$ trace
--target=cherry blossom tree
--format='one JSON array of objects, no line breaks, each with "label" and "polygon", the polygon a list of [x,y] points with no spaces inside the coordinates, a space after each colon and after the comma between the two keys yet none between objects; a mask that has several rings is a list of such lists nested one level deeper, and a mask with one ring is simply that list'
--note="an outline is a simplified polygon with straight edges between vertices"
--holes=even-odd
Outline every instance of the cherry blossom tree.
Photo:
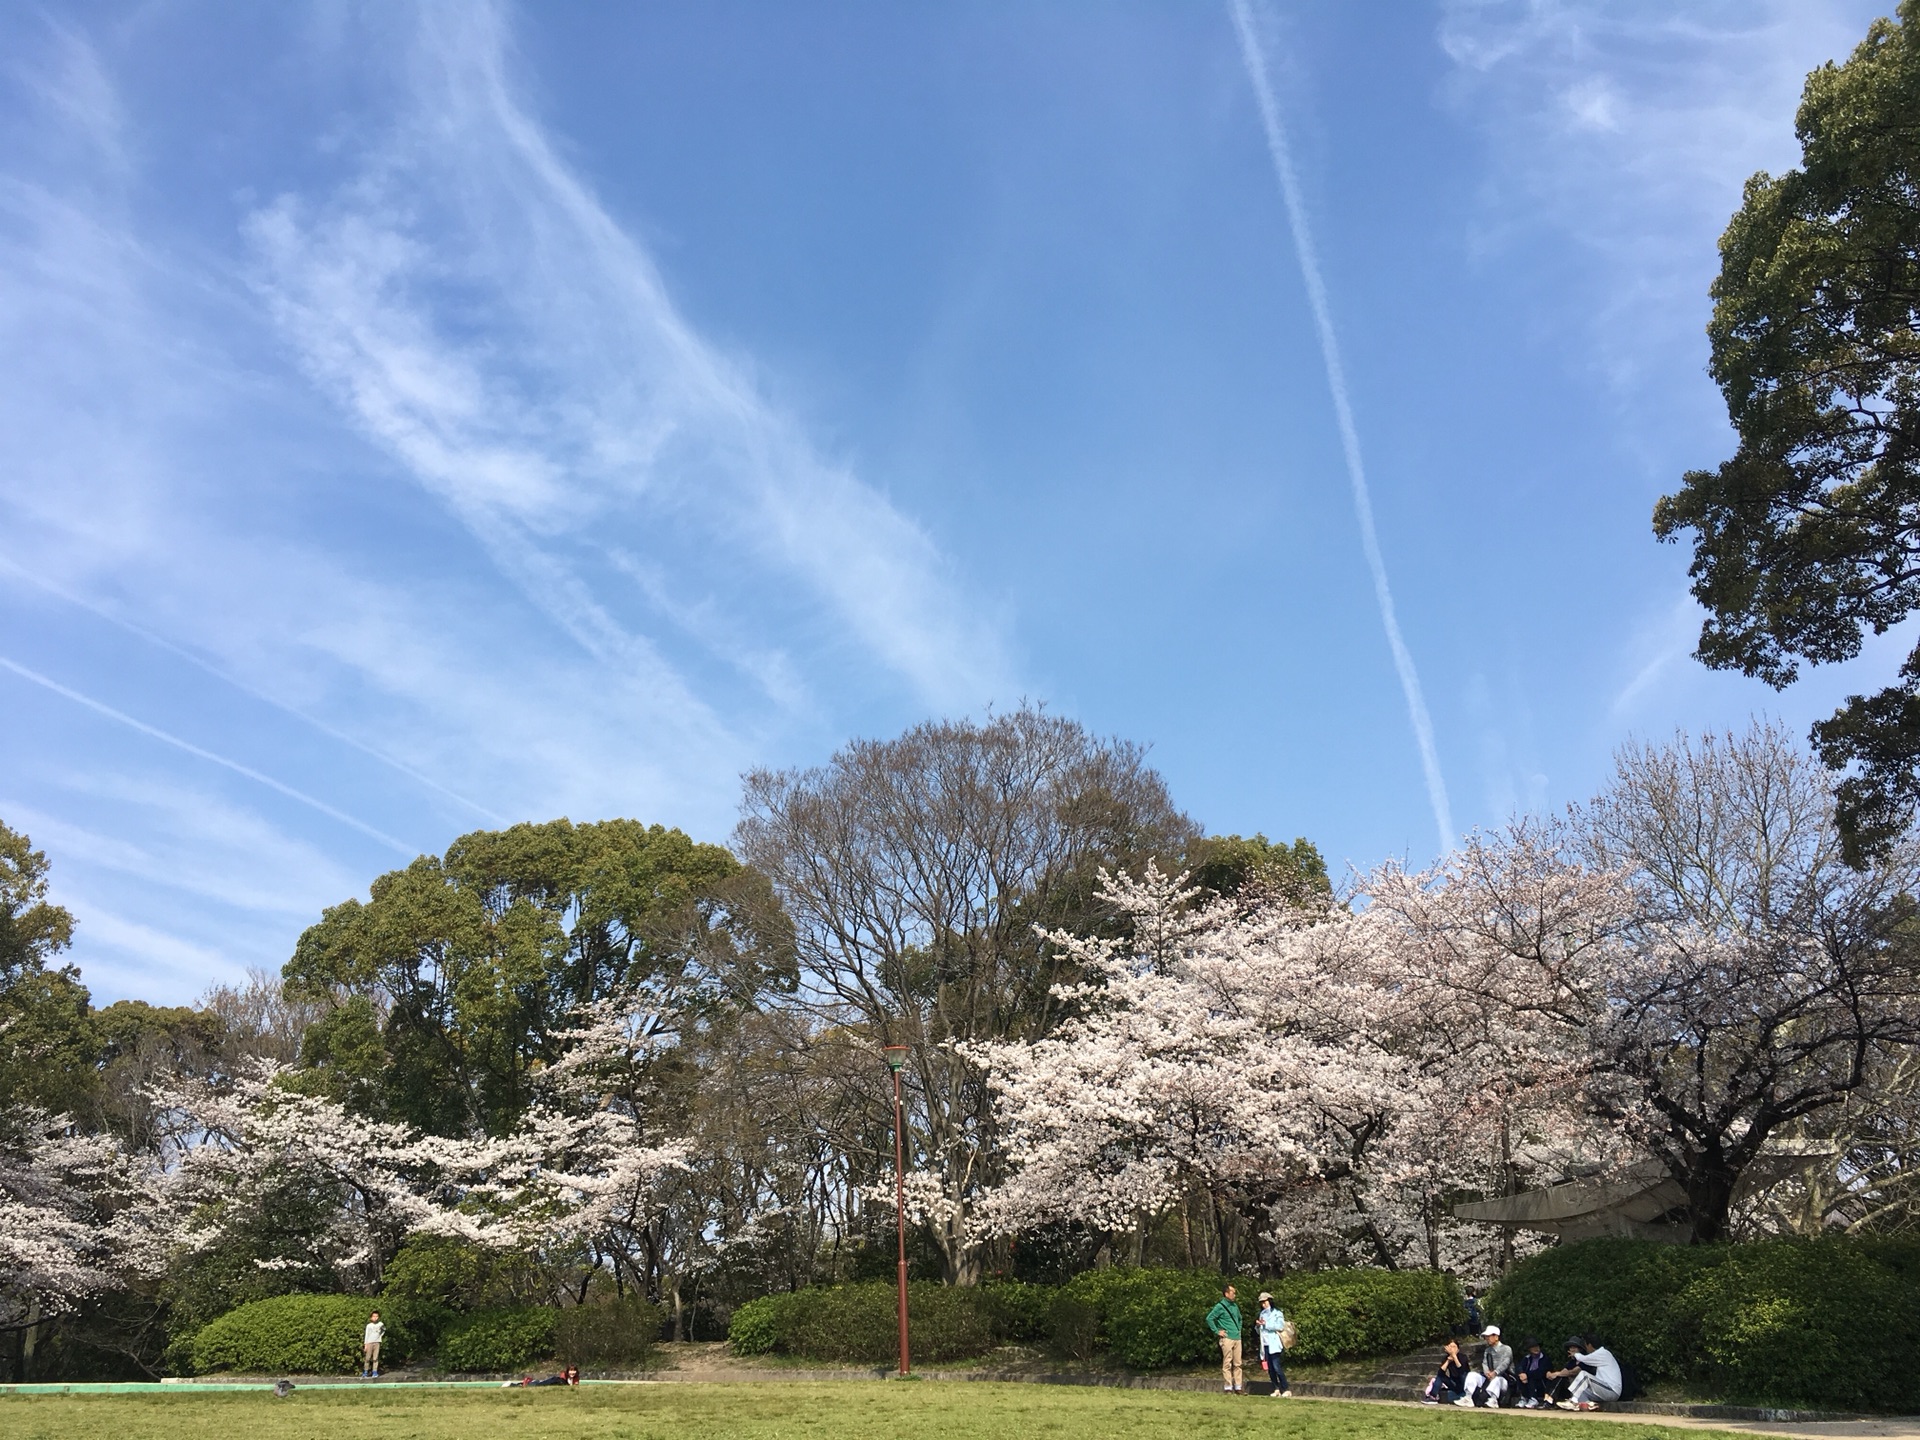
[{"label": "cherry blossom tree", "polygon": [[152,1191],[151,1167],[125,1153],[114,1137],[77,1133],[66,1119],[23,1107],[6,1119],[6,1136],[0,1143],[0,1329],[13,1329],[75,1308],[80,1302],[122,1284],[131,1276],[155,1274],[165,1260],[169,1232],[147,1201]]},{"label": "cherry blossom tree", "polygon": [[1521,962],[1530,955],[1579,970],[1559,937],[1578,933],[1584,946],[1618,935],[1632,914],[1632,893],[1617,874],[1568,861],[1558,831],[1522,825],[1496,842],[1475,840],[1433,870],[1415,875],[1390,866],[1360,880],[1345,902],[1303,909],[1281,900],[1199,903],[1195,892],[1152,871],[1141,881],[1109,876],[1104,894],[1131,922],[1128,942],[1055,935],[1087,979],[1059,995],[1072,1016],[1051,1036],[1030,1044],[975,1047],[972,1057],[988,1069],[1008,1138],[1009,1178],[987,1205],[994,1225],[1014,1229],[1058,1219],[1131,1234],[1137,1258],[1160,1216],[1196,1196],[1206,1206],[1221,1268],[1234,1268],[1236,1232],[1263,1262],[1418,1264],[1486,1272],[1512,1256],[1512,1240],[1452,1223],[1451,1203],[1607,1162],[1621,1147],[1587,1093],[1596,1071],[1585,1023],[1606,1003],[1564,977],[1557,988]]},{"label": "cherry blossom tree", "polygon": [[[611,1107],[533,1106],[510,1135],[473,1140],[449,1139],[354,1115],[338,1102],[294,1089],[294,1072],[265,1062],[224,1088],[200,1083],[167,1092],[160,1098],[171,1121],[171,1162],[162,1183],[166,1201],[181,1218],[176,1235],[183,1249],[204,1249],[238,1230],[274,1238],[278,1245],[254,1260],[256,1267],[316,1269],[347,1288],[371,1288],[404,1238],[415,1233],[448,1235],[497,1249],[544,1252],[576,1244],[603,1250],[646,1220],[662,1175],[684,1164],[684,1146],[647,1143],[637,1118]],[[304,1226],[275,1223],[288,1213],[306,1218]]]}]

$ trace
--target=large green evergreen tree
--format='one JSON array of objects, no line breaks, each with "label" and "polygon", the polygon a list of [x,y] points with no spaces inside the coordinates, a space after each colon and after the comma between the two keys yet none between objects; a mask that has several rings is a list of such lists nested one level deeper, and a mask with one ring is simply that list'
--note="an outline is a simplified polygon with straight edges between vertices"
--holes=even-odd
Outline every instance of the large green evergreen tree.
[{"label": "large green evergreen tree", "polygon": [[534,1073],[559,1056],[579,1006],[618,991],[650,1001],[663,1027],[697,1024],[704,1013],[744,1003],[783,976],[782,923],[765,883],[721,846],[697,844],[680,831],[623,819],[575,826],[565,819],[463,836],[441,857],[426,856],[373,882],[369,899],[333,906],[301,938],[283,973],[291,994],[324,1003],[327,1013],[306,1031],[303,1056],[313,1081],[367,1112],[445,1134],[508,1130],[531,1098]]},{"label": "large green evergreen tree", "polygon": [[[1697,654],[1705,663],[1788,685],[1803,661],[1818,664],[1853,658],[1868,631],[1883,633],[1920,606],[1920,0],[1901,0],[1897,19],[1877,21],[1846,64],[1824,66],[1809,77],[1796,121],[1804,164],[1780,176],[1755,174],[1720,244],[1723,268],[1712,289],[1711,366],[1739,438],[1736,453],[1715,470],[1695,471],[1655,508],[1654,527],[1661,539],[1694,536],[1693,592],[1709,612]],[[1852,769],[1839,790],[1839,823],[1853,857],[1883,845],[1909,823],[1920,792],[1920,648],[1914,649],[1891,687],[1849,701],[1813,733],[1828,766]]]},{"label": "large green evergreen tree", "polygon": [[49,863],[44,853],[33,849],[29,837],[0,823],[0,1113],[20,1105],[34,1105],[55,1112],[80,1110],[90,1101],[94,1079],[95,1045],[88,994],[75,967],[55,965],[55,958],[71,944],[74,923],[68,911],[47,901]]}]

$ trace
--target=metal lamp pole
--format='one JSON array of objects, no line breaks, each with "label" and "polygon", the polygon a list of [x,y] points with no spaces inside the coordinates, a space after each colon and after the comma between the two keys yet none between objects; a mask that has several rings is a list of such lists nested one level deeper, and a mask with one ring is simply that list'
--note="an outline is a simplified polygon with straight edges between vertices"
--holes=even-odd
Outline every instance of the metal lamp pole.
[{"label": "metal lamp pole", "polygon": [[894,1102],[896,1154],[896,1230],[898,1242],[897,1290],[899,1341],[899,1375],[904,1378],[909,1374],[908,1281],[908,1264],[906,1255],[904,1211],[904,1154],[901,1085],[901,1074],[909,1047],[902,1045],[883,1046],[883,1053],[892,1075]]}]

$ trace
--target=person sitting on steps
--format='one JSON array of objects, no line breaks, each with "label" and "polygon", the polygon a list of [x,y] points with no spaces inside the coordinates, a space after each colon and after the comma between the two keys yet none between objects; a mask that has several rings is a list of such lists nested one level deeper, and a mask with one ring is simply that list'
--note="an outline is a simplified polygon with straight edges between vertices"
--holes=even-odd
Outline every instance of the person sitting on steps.
[{"label": "person sitting on steps", "polygon": [[1516,1379],[1520,1408],[1540,1408],[1547,1398],[1547,1386],[1546,1379],[1548,1362],[1543,1347],[1537,1337],[1529,1337],[1524,1344],[1525,1353],[1516,1361]]},{"label": "person sitting on steps", "polygon": [[1434,1405],[1456,1399],[1463,1393],[1467,1370],[1458,1342],[1450,1338],[1445,1342],[1443,1358],[1434,1376],[1429,1382],[1423,1395],[1423,1403]]},{"label": "person sitting on steps", "polygon": [[1622,1372],[1617,1358],[1591,1337],[1574,1336],[1567,1343],[1569,1368],[1548,1373],[1548,1379],[1565,1378],[1568,1382],[1565,1399],[1552,1402],[1563,1408],[1590,1411],[1599,1410],[1601,1403],[1620,1400],[1624,1389]]},{"label": "person sitting on steps", "polygon": [[1462,1395],[1454,1402],[1457,1406],[1472,1408],[1478,1403],[1477,1396],[1484,1388],[1487,1406],[1497,1408],[1508,1383],[1507,1375],[1513,1363],[1513,1349],[1501,1341],[1501,1331],[1497,1325],[1488,1325],[1482,1333],[1486,1343],[1478,1368],[1466,1377]]}]

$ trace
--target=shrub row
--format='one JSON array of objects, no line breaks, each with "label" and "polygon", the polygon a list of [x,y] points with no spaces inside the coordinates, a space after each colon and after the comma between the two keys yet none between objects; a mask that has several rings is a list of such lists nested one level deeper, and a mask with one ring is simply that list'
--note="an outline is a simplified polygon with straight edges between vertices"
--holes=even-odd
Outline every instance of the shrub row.
[{"label": "shrub row", "polygon": [[[812,1288],[762,1297],[735,1309],[728,1336],[735,1354],[785,1353],[818,1360],[849,1363],[884,1363],[898,1355],[897,1294],[893,1284],[874,1282]],[[909,1285],[908,1305],[914,1358],[931,1363],[973,1357],[994,1348],[1009,1332],[991,1288],[950,1288],[920,1281]]]},{"label": "shrub row", "polygon": [[1920,1408],[1920,1373],[1910,1360],[1920,1342],[1920,1243],[1826,1238],[1686,1248],[1619,1238],[1556,1247],[1518,1265],[1486,1297],[1487,1313],[1514,1336],[1537,1335],[1555,1356],[1569,1334],[1595,1334],[1647,1379],[1683,1379],[1735,1400],[1910,1412]]},{"label": "shrub row", "polygon": [[433,1349],[445,1370],[466,1372],[518,1371],[552,1356],[582,1364],[634,1368],[644,1363],[659,1335],[662,1319],[658,1306],[631,1300],[558,1308],[547,1306],[497,1307],[459,1314],[440,1306],[412,1306],[358,1296],[293,1295],[251,1302],[225,1314],[201,1329],[191,1341],[190,1358],[195,1373],[218,1371],[276,1374],[355,1374],[361,1365],[363,1329],[371,1309],[380,1308],[387,1326],[382,1365],[397,1364]]},{"label": "shrub row", "polygon": [[[374,1303],[361,1296],[323,1295],[290,1295],[258,1300],[226,1313],[200,1329],[191,1341],[190,1356],[194,1372],[352,1374],[361,1369],[363,1330]],[[382,1313],[387,1326],[382,1359],[403,1360],[414,1349],[415,1337],[402,1317]]]},{"label": "shrub row", "polygon": [[477,1311],[457,1318],[443,1331],[438,1350],[440,1362],[445,1369],[458,1372],[498,1372],[516,1370],[554,1354],[557,1310],[550,1306],[522,1306]]},{"label": "shrub row", "polygon": [[[1338,1270],[1289,1276],[1277,1280],[1236,1282],[1249,1335],[1258,1291],[1269,1290],[1298,1333],[1293,1353],[1300,1359],[1318,1360],[1402,1352],[1444,1335],[1463,1313],[1463,1298],[1455,1280],[1429,1271]],[[1082,1273],[1062,1287],[1053,1308],[1051,1337],[1057,1350],[1083,1359],[1099,1348],[1130,1369],[1148,1370],[1203,1361],[1217,1352],[1202,1318],[1221,1293],[1220,1277],[1174,1270],[1114,1269]]]},{"label": "shrub row", "polygon": [[1445,1336],[1464,1314],[1464,1295],[1453,1277],[1432,1271],[1394,1271],[1355,1269],[1296,1275],[1263,1284],[1256,1288],[1270,1290],[1299,1333],[1294,1353],[1305,1361],[1403,1353]]},{"label": "shrub row", "polygon": [[[925,1284],[909,1286],[909,1309],[914,1357],[932,1362],[976,1356],[1005,1341],[1042,1342],[1064,1356],[1089,1363],[1102,1351],[1130,1370],[1154,1370],[1200,1362],[1218,1352],[1203,1317],[1220,1295],[1220,1278],[1202,1273],[1151,1269],[1110,1269],[1085,1272],[1058,1288],[1007,1282],[960,1290]],[[1450,1278],[1432,1273],[1352,1270],[1242,1284],[1243,1314],[1250,1323],[1256,1291],[1270,1289],[1300,1333],[1295,1353],[1308,1360],[1406,1351],[1444,1334],[1463,1312],[1460,1290]],[[786,1353],[820,1360],[883,1363],[897,1352],[896,1300],[893,1286],[875,1283],[816,1288],[764,1297],[737,1308],[728,1334],[736,1354]]]}]

